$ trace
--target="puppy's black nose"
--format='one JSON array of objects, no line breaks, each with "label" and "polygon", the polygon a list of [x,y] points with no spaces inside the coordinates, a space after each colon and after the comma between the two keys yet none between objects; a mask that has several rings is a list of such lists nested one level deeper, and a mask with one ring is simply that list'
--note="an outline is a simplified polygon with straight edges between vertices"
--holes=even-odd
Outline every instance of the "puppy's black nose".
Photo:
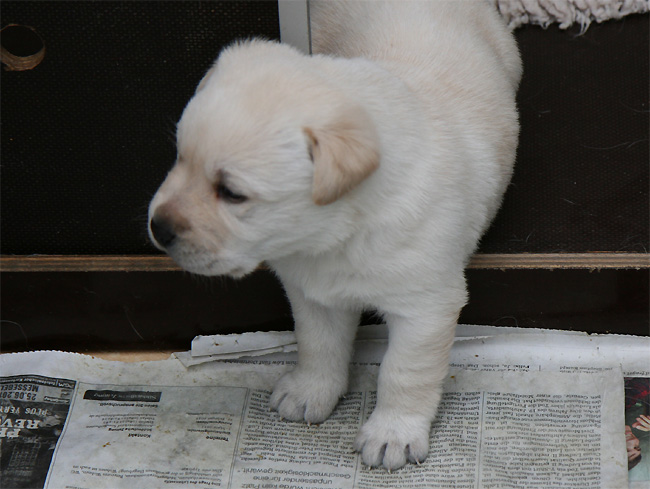
[{"label": "puppy's black nose", "polygon": [[176,237],[171,225],[168,221],[155,215],[151,220],[150,225],[151,233],[156,242],[163,248],[168,248],[172,244]]}]

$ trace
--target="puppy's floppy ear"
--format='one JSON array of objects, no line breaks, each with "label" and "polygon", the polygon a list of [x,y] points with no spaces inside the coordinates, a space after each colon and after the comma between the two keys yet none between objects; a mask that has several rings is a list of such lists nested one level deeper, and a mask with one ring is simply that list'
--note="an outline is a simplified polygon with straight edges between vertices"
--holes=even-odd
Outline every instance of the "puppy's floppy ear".
[{"label": "puppy's floppy ear", "polygon": [[378,137],[372,121],[366,112],[358,104],[340,108],[331,122],[327,122],[321,127],[308,127],[303,129],[308,138],[314,167],[312,198],[317,205],[328,205],[355,187],[378,168],[380,158]]}]

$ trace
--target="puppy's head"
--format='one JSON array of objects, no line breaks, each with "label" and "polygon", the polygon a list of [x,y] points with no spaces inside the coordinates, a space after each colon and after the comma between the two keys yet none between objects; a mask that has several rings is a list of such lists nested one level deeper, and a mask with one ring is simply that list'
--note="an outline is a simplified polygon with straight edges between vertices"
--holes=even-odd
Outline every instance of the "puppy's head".
[{"label": "puppy's head", "polygon": [[184,111],[177,129],[177,161],[151,202],[149,212],[149,232],[154,244],[168,253],[185,269],[198,274],[242,276],[255,269],[262,261],[280,258],[297,252],[319,253],[344,240],[350,234],[350,221],[345,198],[379,166],[379,143],[372,122],[366,112],[320,73],[319,66],[329,60],[307,57],[288,47],[269,42],[253,41],[227,48],[203,79]]}]

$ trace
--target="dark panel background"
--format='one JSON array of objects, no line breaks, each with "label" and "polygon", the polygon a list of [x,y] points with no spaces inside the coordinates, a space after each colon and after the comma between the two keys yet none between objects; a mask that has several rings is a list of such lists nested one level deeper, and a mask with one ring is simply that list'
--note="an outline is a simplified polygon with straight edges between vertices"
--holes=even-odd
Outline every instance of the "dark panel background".
[{"label": "dark panel background", "polygon": [[[0,277],[3,294],[3,320],[0,324],[1,351],[60,349],[79,351],[102,350],[153,350],[160,349],[187,350],[194,336],[264,330],[290,330],[293,326],[290,309],[280,285],[270,272],[258,271],[240,281],[197,278],[181,272],[133,273],[4,273]],[[649,270],[551,270],[467,270],[470,299],[460,318],[460,323],[544,328],[609,333],[648,335]],[[381,319],[366,314],[363,323],[373,324]]]},{"label": "dark panel background", "polygon": [[254,36],[279,39],[277,2],[267,1],[3,1],[0,5],[3,25],[17,23],[34,27],[46,45],[45,61],[29,72],[2,72],[2,190],[1,194],[2,254],[140,254],[155,253],[146,236],[147,204],[172,164],[176,153],[174,142],[175,124],[196,86],[221,49],[234,40]]},{"label": "dark panel background", "polygon": [[[2,24],[19,23],[34,26],[44,40],[47,52],[43,64],[28,72],[2,72],[2,189],[1,194],[2,254],[149,254],[157,252],[146,240],[146,205],[174,160],[173,127],[197,83],[223,45],[237,38],[258,35],[278,39],[277,2],[222,1],[5,1],[1,3]],[[516,171],[502,210],[480,250],[487,253],[610,251],[644,251],[648,249],[648,83],[648,16],[630,16],[621,21],[593,24],[585,34],[527,25],[516,32],[526,69],[519,94],[522,130]]]},{"label": "dark panel background", "polygon": [[[3,1],[0,5],[2,26],[13,22],[35,27],[46,43],[46,60],[33,70],[23,73],[2,71],[1,192],[2,254],[156,254],[147,240],[145,226],[147,203],[175,159],[174,125],[196,85],[223,45],[237,38],[258,35],[278,39],[277,6],[274,1],[100,1]],[[586,34],[528,26],[516,32],[526,69],[518,97],[522,128],[516,171],[500,214],[482,244],[481,251],[495,253],[609,251],[647,252],[649,232],[648,180],[648,63],[649,57],[648,16],[631,16],[621,21],[592,25]],[[272,274],[261,271],[237,283],[228,279],[206,280],[179,273],[5,273],[0,276],[2,291],[1,350],[40,349],[187,349],[194,335],[292,328],[291,315],[282,290]],[[468,270],[470,300],[460,322],[640,334],[648,334],[648,270],[558,271]]]},{"label": "dark panel background", "polygon": [[627,16],[624,20],[591,25],[584,35],[578,35],[579,27],[564,31],[552,25],[546,31],[533,25],[516,31],[524,66],[524,73],[518,97],[521,126],[521,134],[514,176],[499,216],[483,241],[482,252],[550,252],[611,251],[644,252],[648,251],[650,212],[648,193],[649,185],[650,83],[649,72],[650,46],[648,34],[649,18],[644,16]]}]

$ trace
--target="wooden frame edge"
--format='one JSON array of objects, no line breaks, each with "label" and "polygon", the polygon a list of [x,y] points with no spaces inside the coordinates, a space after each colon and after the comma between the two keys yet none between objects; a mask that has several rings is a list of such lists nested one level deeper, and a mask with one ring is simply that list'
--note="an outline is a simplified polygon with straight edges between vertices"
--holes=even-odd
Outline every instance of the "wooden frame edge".
[{"label": "wooden frame edge", "polygon": [[[23,255],[1,255],[0,260],[0,272],[178,272],[183,270],[167,256],[163,255]],[[468,265],[467,269],[586,269],[590,270],[605,269],[650,269],[650,254],[644,253],[593,252],[589,253],[572,253],[542,254],[533,253],[517,254],[475,254]]]},{"label": "wooden frame edge", "polygon": [[585,269],[589,270],[604,269],[645,269],[650,268],[650,254],[642,253],[595,252],[586,253],[542,253],[504,254],[475,254],[468,265],[468,269]]}]

